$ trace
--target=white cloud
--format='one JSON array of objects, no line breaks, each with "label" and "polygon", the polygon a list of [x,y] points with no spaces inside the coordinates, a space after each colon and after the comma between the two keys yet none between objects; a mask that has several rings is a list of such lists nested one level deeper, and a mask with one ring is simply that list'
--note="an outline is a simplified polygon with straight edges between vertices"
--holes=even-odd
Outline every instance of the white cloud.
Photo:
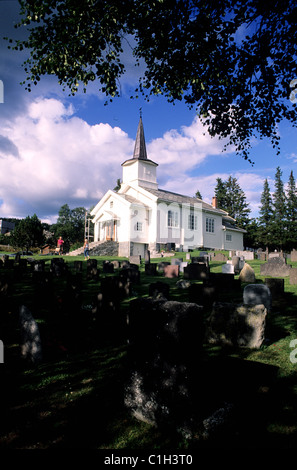
[{"label": "white cloud", "polygon": [[60,207],[66,202],[71,206],[77,207],[81,205],[88,206],[97,202],[100,197],[111,187],[115,186],[117,178],[121,176],[121,163],[131,156],[133,149],[133,142],[124,131],[118,128],[113,128],[108,124],[100,124],[92,126],[73,115],[73,108],[64,106],[62,102],[56,99],[38,99],[30,104],[27,116],[21,115],[2,131],[6,138],[12,142],[18,150],[19,159],[11,155],[1,158],[0,187],[1,215],[22,217],[35,212],[40,218],[57,213]]},{"label": "white cloud", "polygon": [[[4,144],[14,149],[14,154],[7,152],[0,160],[0,202],[1,216],[12,217],[23,217],[36,213],[43,221],[57,214],[60,207],[67,202],[71,208],[83,206],[87,208],[97,203],[107,190],[114,187],[118,178],[122,177],[121,163],[130,158],[133,154],[134,142],[122,129],[103,123],[91,125],[76,116],[74,106],[67,106],[60,100],[52,98],[37,98],[30,104],[26,115],[20,115],[2,130]],[[179,130],[171,130],[148,144],[148,157],[159,164],[157,176],[161,188],[175,192],[193,196],[198,188],[206,202],[211,202],[217,178],[227,179],[230,174],[208,171],[208,175],[193,176],[194,170],[206,163],[207,158],[222,153],[223,142],[204,134],[205,130],[200,122],[196,118],[190,126],[184,126]],[[260,198],[264,180],[255,174],[239,172],[234,174],[247,197],[255,207]]]}]

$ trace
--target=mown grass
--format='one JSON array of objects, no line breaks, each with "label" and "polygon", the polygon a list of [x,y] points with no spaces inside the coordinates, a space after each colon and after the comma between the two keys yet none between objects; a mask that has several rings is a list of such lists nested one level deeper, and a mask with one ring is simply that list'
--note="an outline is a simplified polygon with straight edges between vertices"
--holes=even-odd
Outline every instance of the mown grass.
[{"label": "mown grass", "polygon": [[[296,309],[297,286],[289,284],[289,278],[285,278],[285,295],[279,299],[274,300],[272,310],[267,319],[265,341],[259,350],[250,350],[204,345],[204,363],[207,373],[198,367],[196,379],[201,381],[201,388],[206,389],[213,409],[225,401],[235,404],[227,426],[205,439],[199,438],[198,434],[187,440],[174,430],[158,429],[133,418],[124,406],[123,399],[128,370],[126,331],[114,331],[112,327],[104,331],[100,330],[100,323],[90,308],[95,296],[100,289],[100,280],[87,280],[84,263],[81,308],[79,315],[69,312],[65,307],[66,279],[54,279],[53,291],[46,295],[39,295],[29,273],[14,281],[12,290],[7,297],[1,299],[0,336],[4,344],[4,364],[0,364],[2,397],[1,404],[0,449],[42,449],[69,448],[165,450],[171,449],[218,448],[263,448],[267,447],[292,448],[297,444],[297,365],[290,360],[291,349],[290,341],[297,338]],[[17,320],[18,306],[23,303],[29,307],[38,323],[43,343],[44,360],[40,365],[32,367],[22,362],[19,357],[19,332]],[[141,266],[141,283],[133,285],[132,296],[121,303],[121,311],[124,318],[132,298],[148,296],[148,285],[157,279],[144,274],[144,266]],[[171,300],[188,301],[187,291],[176,287],[176,279],[160,279],[169,283]],[[248,261],[255,270],[257,282],[264,282],[264,277],[260,275],[260,260]],[[83,260],[79,257],[63,257],[71,270],[75,260]],[[222,263],[211,262],[211,272],[220,272]],[[12,276],[12,272],[1,267],[0,276]],[[49,269],[51,258],[35,256],[46,260],[46,270]],[[98,257],[99,270],[106,258]],[[185,259],[185,253],[177,253],[176,257]],[[241,293],[232,299],[240,301]],[[210,313],[206,309],[205,318]]]}]

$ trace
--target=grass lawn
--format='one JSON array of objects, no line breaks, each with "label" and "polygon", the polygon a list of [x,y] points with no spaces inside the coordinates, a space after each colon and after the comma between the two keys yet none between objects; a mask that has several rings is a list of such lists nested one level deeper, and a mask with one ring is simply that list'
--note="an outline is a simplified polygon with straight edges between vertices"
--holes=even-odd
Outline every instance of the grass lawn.
[{"label": "grass lawn", "polygon": [[[133,418],[123,404],[124,387],[127,376],[127,347],[125,323],[121,331],[115,331],[111,325],[102,331],[101,324],[91,308],[95,297],[100,290],[100,280],[103,276],[102,271],[103,257],[97,257],[100,272],[99,280],[87,280],[86,275],[86,261],[83,266],[83,280],[80,300],[82,309],[73,312],[66,309],[66,278],[55,278],[51,289],[41,291],[33,284],[31,271],[16,277],[9,292],[0,296],[0,338],[4,344],[4,363],[0,365],[2,398],[0,404],[0,449],[45,449],[64,448],[121,449],[149,450],[217,448],[294,448],[297,443],[297,363],[291,361],[294,348],[290,347],[290,341],[297,339],[296,309],[297,286],[289,284],[289,278],[285,278],[285,295],[273,302],[272,310],[267,319],[265,341],[259,350],[226,348],[204,344],[204,372],[199,364],[197,368],[197,380],[201,382],[201,388],[209,391],[209,400],[214,408],[223,402],[234,405],[226,423],[214,433],[202,439],[198,432],[190,440],[173,430],[158,429]],[[18,308],[22,304],[26,304],[37,321],[42,339],[44,359],[40,365],[34,367],[24,364],[20,359],[19,343]],[[148,295],[148,285],[157,279],[146,275],[141,265],[141,283],[133,285],[132,296],[121,303],[121,315],[124,320],[131,299]],[[159,275],[158,279],[170,284],[170,300],[188,301],[187,290],[177,288],[175,279],[165,279]],[[260,261],[247,261],[255,270],[257,282],[264,282],[264,277],[260,275]],[[0,278],[12,278],[13,269],[1,267]],[[65,256],[64,260],[72,271],[74,260],[83,260],[82,256],[75,257]],[[210,262],[211,272],[221,272],[221,262]],[[33,256],[45,260],[45,270],[49,270],[51,257]],[[240,302],[243,296],[241,291],[233,300]],[[185,253],[177,253],[175,257],[186,257]],[[197,397],[203,408],[205,404],[201,397]],[[203,312],[206,319],[209,311]]]}]

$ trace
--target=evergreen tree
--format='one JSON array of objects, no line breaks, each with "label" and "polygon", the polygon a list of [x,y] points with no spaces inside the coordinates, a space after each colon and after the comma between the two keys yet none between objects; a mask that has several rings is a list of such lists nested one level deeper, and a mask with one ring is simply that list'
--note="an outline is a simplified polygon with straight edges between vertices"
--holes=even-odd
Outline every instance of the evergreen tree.
[{"label": "evergreen tree", "polygon": [[271,239],[271,232],[272,226],[271,228],[273,212],[273,207],[269,184],[267,179],[265,179],[264,184],[263,191],[261,197],[261,206],[259,212],[260,216],[258,220],[258,240],[260,244],[267,248],[271,245],[272,240]]},{"label": "evergreen tree", "polygon": [[217,178],[217,185],[215,189],[215,195],[217,198],[217,203],[219,208],[224,210],[228,212],[229,216],[235,219],[237,226],[241,228],[245,228],[249,222],[249,216],[250,210],[246,201],[246,197],[237,180],[235,177],[230,176],[226,182],[222,182],[221,178]]},{"label": "evergreen tree", "polygon": [[282,172],[280,168],[281,167],[277,167],[275,177],[275,191],[273,195],[273,206],[274,208],[272,220],[272,240],[275,246],[280,249],[284,249],[287,239],[287,222],[286,217],[287,213],[286,202],[286,197],[284,189],[284,185],[282,179]]},{"label": "evergreen tree", "polygon": [[226,189],[225,184],[222,180],[221,178],[217,178],[217,184],[214,191],[215,192],[215,196],[217,199],[217,204],[218,208],[225,210],[224,208],[226,207]]},{"label": "evergreen tree", "polygon": [[199,190],[197,190],[195,194],[195,196],[197,199],[201,199],[202,201],[202,196]]},{"label": "evergreen tree", "polygon": [[295,179],[292,171],[291,171],[288,184],[287,191],[287,248],[290,249],[294,248],[296,246],[297,234],[297,193]]}]

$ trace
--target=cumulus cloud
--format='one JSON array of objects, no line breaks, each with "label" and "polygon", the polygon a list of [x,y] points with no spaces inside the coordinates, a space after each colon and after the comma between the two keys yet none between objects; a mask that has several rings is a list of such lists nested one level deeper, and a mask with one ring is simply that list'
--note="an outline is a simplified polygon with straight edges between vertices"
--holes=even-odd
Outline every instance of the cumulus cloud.
[{"label": "cumulus cloud", "polygon": [[[37,98],[28,107],[28,112],[15,118],[3,131],[4,135],[0,137],[0,151],[6,156],[0,160],[0,207],[2,216],[11,217],[23,217],[35,213],[44,220],[56,216],[60,207],[67,202],[72,207],[82,206],[88,208],[97,203],[107,190],[114,187],[118,178],[122,176],[121,163],[133,156],[134,141],[123,130],[106,123],[91,125],[84,120],[76,116],[74,107],[54,98]],[[194,169],[206,163],[207,159],[221,152],[223,143],[217,139],[213,139],[205,135],[201,124],[195,118],[192,125],[176,130],[166,132],[163,137],[151,141],[148,145],[148,157],[158,163],[158,180],[161,188],[175,192],[193,196],[198,188],[206,202],[211,202],[217,178],[227,179],[229,174],[216,173],[196,176]],[[256,175],[241,172],[234,174],[247,196],[247,200],[256,203],[259,199],[264,180]]]},{"label": "cumulus cloud", "polygon": [[18,149],[18,160],[12,153],[8,153],[5,159],[1,159],[0,190],[1,212],[2,216],[24,216],[35,212],[41,217],[57,214],[59,208],[66,202],[71,206],[77,207],[81,205],[87,207],[97,202],[99,198],[111,187],[115,187],[116,181],[120,176],[121,163],[131,156],[133,149],[133,142],[124,131],[117,127],[112,128],[109,124],[100,123],[92,126],[83,120],[73,115],[74,109],[70,106],[66,107],[61,101],[52,98],[35,100],[28,108],[28,114],[17,117],[5,130],[6,134],[2,139],[4,146]]}]

